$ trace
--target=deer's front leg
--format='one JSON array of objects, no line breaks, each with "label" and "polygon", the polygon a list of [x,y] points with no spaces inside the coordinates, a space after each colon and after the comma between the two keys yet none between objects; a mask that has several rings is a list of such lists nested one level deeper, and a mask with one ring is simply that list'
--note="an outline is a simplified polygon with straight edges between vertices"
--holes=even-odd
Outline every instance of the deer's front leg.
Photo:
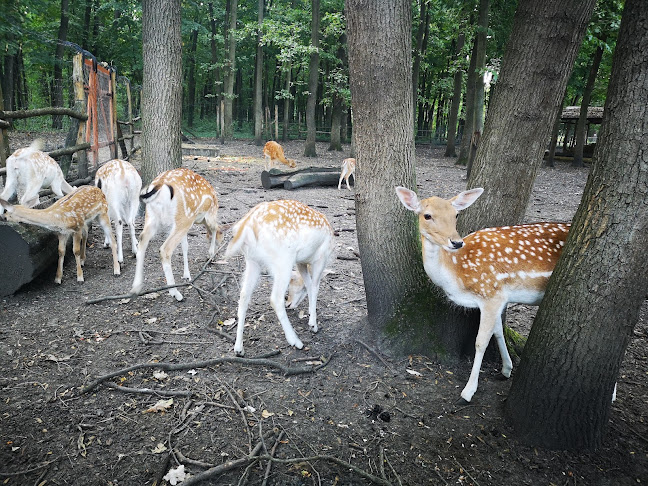
[{"label": "deer's front leg", "polygon": [[77,274],[77,282],[83,282],[84,280],[82,265],[83,263],[82,256],[82,251],[81,247],[84,245],[83,230],[79,230],[73,234],[73,253],[75,257],[76,262]]},{"label": "deer's front leg", "polygon": [[64,259],[68,237],[69,236],[62,234],[58,234],[58,253],[59,255],[57,269],[55,279],[55,283],[60,284],[62,280],[63,268]]}]

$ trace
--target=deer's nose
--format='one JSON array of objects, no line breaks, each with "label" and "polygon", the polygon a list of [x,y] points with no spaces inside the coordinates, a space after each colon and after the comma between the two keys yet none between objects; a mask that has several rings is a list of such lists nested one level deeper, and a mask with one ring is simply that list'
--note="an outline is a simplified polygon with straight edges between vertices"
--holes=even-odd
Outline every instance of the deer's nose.
[{"label": "deer's nose", "polygon": [[462,240],[456,241],[450,240],[450,245],[451,245],[453,249],[460,249],[463,245],[464,244]]}]

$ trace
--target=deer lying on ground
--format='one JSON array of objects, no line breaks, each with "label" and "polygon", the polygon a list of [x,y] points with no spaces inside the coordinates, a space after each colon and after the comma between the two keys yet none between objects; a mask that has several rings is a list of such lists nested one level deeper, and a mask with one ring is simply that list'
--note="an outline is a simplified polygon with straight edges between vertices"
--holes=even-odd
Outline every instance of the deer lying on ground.
[{"label": "deer lying on ground", "polygon": [[276,165],[277,165],[277,161],[282,163],[292,168],[296,168],[296,162],[291,159],[286,159],[282,146],[278,143],[274,141],[268,141],[265,145],[263,151],[266,163],[265,164],[265,169],[269,170]]},{"label": "deer lying on ground", "polygon": [[341,173],[338,185],[338,190],[340,190],[343,179],[345,180],[347,188],[350,190],[349,179],[352,175],[355,183],[355,178],[356,158],[347,158],[343,160],[341,168]]},{"label": "deer lying on ground", "polygon": [[[139,294],[142,289],[144,277],[144,265],[146,250],[151,239],[161,226],[170,226],[169,234],[160,248],[160,258],[168,286],[176,285],[171,265],[171,255],[180,242],[182,246],[184,268],[183,279],[191,280],[188,262],[188,243],[187,234],[194,223],[203,224],[207,230],[207,236],[210,241],[209,258],[214,257],[216,250],[216,242],[222,241],[223,236],[217,221],[218,211],[218,200],[216,192],[206,179],[193,171],[183,168],[178,168],[163,173],[156,177],[150,185],[142,191],[141,200],[146,206],[144,227],[140,236],[136,258],[137,262],[135,276],[131,290],[131,294]],[[176,287],[168,291],[178,302],[184,298]]]},{"label": "deer lying on ground", "polygon": [[[123,263],[123,253],[122,244],[124,223],[129,225],[133,254],[137,254],[137,240],[134,223],[139,209],[139,195],[142,185],[141,177],[133,165],[126,161],[118,159],[113,159],[100,167],[97,171],[95,177],[95,185],[102,190],[106,198],[108,205],[109,216],[115,227],[118,257],[119,261]],[[103,246],[107,248],[110,242],[107,238]]]},{"label": "deer lying on ground", "polygon": [[448,200],[432,197],[419,201],[415,193],[403,187],[396,187],[396,193],[405,207],[419,215],[419,227],[422,243],[424,269],[433,282],[444,290],[450,300],[463,307],[480,309],[481,317],[475,345],[475,356],[469,380],[461,394],[463,400],[470,402],[477,389],[480,369],[485,350],[494,334],[502,360],[502,374],[508,378],[512,370],[512,362],[505,343],[501,315],[508,302],[538,305],[542,299],[549,278],[559,258],[570,228],[570,224],[552,223],[540,223],[482,229],[471,234],[462,239],[456,230],[456,217],[458,212],[470,206],[484,191],[480,188],[465,191]]},{"label": "deer lying on ground", "polygon": [[120,267],[117,255],[115,238],[112,233],[106,200],[101,190],[93,186],[82,186],[71,193],[58,200],[46,209],[34,209],[19,205],[12,205],[1,199],[0,204],[7,212],[7,221],[33,224],[58,233],[58,250],[59,256],[55,282],[60,284],[62,279],[64,257],[69,236],[73,235],[73,252],[76,260],[77,272],[77,281],[84,282],[82,266],[85,262],[86,245],[88,233],[88,223],[94,220],[98,221],[111,245],[113,259],[114,275],[120,275]]},{"label": "deer lying on ground", "polygon": [[262,270],[266,267],[273,280],[270,302],[281,324],[288,343],[299,349],[303,349],[303,344],[295,332],[286,314],[284,298],[290,282],[292,270],[296,264],[309,298],[309,326],[312,332],[318,332],[316,309],[316,301],[323,272],[333,254],[334,248],[332,228],[323,214],[299,202],[290,200],[260,203],[251,210],[232,228],[233,238],[226,251],[225,259],[240,252],[245,256],[246,266],[242,279],[238,311],[237,335],[234,350],[237,355],[244,355],[243,334],[247,309],[253,292],[258,282]]},{"label": "deer lying on ground", "polygon": [[75,189],[67,183],[60,167],[56,161],[42,151],[42,140],[35,140],[29,147],[16,150],[6,161],[6,186],[0,195],[0,199],[8,201],[21,190],[22,194],[17,202],[21,205],[30,208],[39,204],[39,191],[43,188],[51,187],[52,192],[60,197],[71,192]]}]

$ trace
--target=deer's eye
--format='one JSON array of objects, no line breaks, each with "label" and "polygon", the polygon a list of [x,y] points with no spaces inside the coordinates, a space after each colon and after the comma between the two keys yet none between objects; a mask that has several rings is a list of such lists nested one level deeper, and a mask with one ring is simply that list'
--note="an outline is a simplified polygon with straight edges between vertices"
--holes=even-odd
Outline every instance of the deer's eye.
[{"label": "deer's eye", "polygon": [[427,214],[424,214],[424,219],[427,220],[431,220],[433,219],[431,215],[429,213],[425,213]]}]

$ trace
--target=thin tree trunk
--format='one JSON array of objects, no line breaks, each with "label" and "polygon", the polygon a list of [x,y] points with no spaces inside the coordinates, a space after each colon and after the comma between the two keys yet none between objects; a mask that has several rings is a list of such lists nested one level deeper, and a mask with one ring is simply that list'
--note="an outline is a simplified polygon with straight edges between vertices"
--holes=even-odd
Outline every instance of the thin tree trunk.
[{"label": "thin tree trunk", "polygon": [[[69,23],[68,8],[68,0],[61,0],[61,12],[60,23],[58,33],[58,41],[56,46],[53,77],[52,94],[52,106],[57,107],[63,107],[63,91],[62,68],[64,49],[63,43],[67,40],[67,35]],[[52,128],[57,129],[62,129],[62,117],[59,115],[54,115],[52,119]]]},{"label": "thin tree trunk", "polygon": [[191,34],[190,43],[188,65],[187,96],[187,101],[185,105],[188,111],[187,116],[187,124],[189,128],[193,127],[196,95],[196,81],[195,77],[196,53],[198,34],[198,30],[194,29]]},{"label": "thin tree trunk", "polygon": [[460,106],[462,90],[463,72],[461,68],[461,62],[459,57],[463,49],[465,42],[465,34],[463,31],[459,33],[457,40],[455,61],[457,64],[453,80],[453,95],[448,124],[446,149],[444,155],[448,157],[456,157],[455,143],[457,127],[457,120]]},{"label": "thin tree trunk", "polygon": [[648,97],[648,65],[644,58],[648,42],[648,13],[642,0],[627,0],[625,4],[599,138],[594,156],[594,164],[561,258],[549,282],[545,298],[539,309],[506,403],[506,412],[518,435],[525,442],[554,449],[594,449],[602,444],[610,411],[612,393],[626,349],[639,316],[639,311],[648,291],[648,254],[645,250],[648,237],[648,167],[646,163],[648,115],[645,101]]},{"label": "thin tree trunk", "polygon": [[256,62],[254,96],[254,124],[255,144],[260,147],[263,143],[263,136],[262,132],[263,118],[262,90],[263,72],[263,47],[261,42],[262,30],[261,32],[264,16],[264,0],[258,0],[257,13],[258,32],[257,37]]},{"label": "thin tree trunk", "polygon": [[227,30],[227,34],[228,56],[225,68],[224,97],[224,140],[230,140],[233,138],[233,107],[234,95],[236,48],[236,38],[235,34],[237,19],[237,0],[228,0],[229,6],[229,26]]},{"label": "thin tree trunk", "polygon": [[181,11],[181,0],[143,0],[142,5],[143,72],[142,105],[142,176],[144,186],[160,173],[180,166],[182,162],[181,144],[182,74]]},{"label": "thin tree trunk", "polygon": [[[291,101],[289,96],[284,97],[284,108],[282,130],[282,141],[288,141],[288,135],[291,111],[290,113],[290,103]],[[292,71],[289,64],[286,70],[286,83],[285,85],[286,93],[290,92],[292,82],[291,77]]]},{"label": "thin tree trunk", "polygon": [[[599,45],[594,55],[581,102],[580,111],[575,133],[576,139],[576,143],[574,149],[574,154],[572,163],[572,167],[583,167],[583,150],[586,143],[587,112],[588,110],[598,71],[602,60],[604,50],[602,45]],[[600,42],[604,42],[603,38]]]},{"label": "thin tree trunk", "polygon": [[487,35],[489,19],[490,0],[480,0],[479,11],[478,30],[476,35],[477,39],[477,54],[475,70],[475,92],[474,101],[475,105],[474,110],[473,132],[483,132],[484,116],[484,91],[485,87],[484,83],[483,72],[485,66]]},{"label": "thin tree trunk", "polygon": [[470,154],[470,142],[473,131],[475,99],[475,87],[477,55],[477,37],[474,38],[470,61],[468,70],[466,86],[465,107],[464,113],[465,119],[461,141],[459,157],[455,163],[459,165],[466,165]]},{"label": "thin tree trunk", "polygon": [[314,50],[310,57],[309,70],[309,90],[306,113],[307,133],[304,156],[311,157],[316,157],[316,120],[317,98],[317,92],[319,76],[319,33],[321,13],[320,12],[320,0],[311,0],[312,10],[311,43]]},{"label": "thin tree trunk", "polygon": [[414,52],[414,60],[412,72],[413,98],[413,106],[416,111],[418,99],[418,86],[420,66],[423,55],[425,33],[429,23],[428,2],[423,0],[420,5],[420,11],[419,24],[416,36],[416,44]]}]

